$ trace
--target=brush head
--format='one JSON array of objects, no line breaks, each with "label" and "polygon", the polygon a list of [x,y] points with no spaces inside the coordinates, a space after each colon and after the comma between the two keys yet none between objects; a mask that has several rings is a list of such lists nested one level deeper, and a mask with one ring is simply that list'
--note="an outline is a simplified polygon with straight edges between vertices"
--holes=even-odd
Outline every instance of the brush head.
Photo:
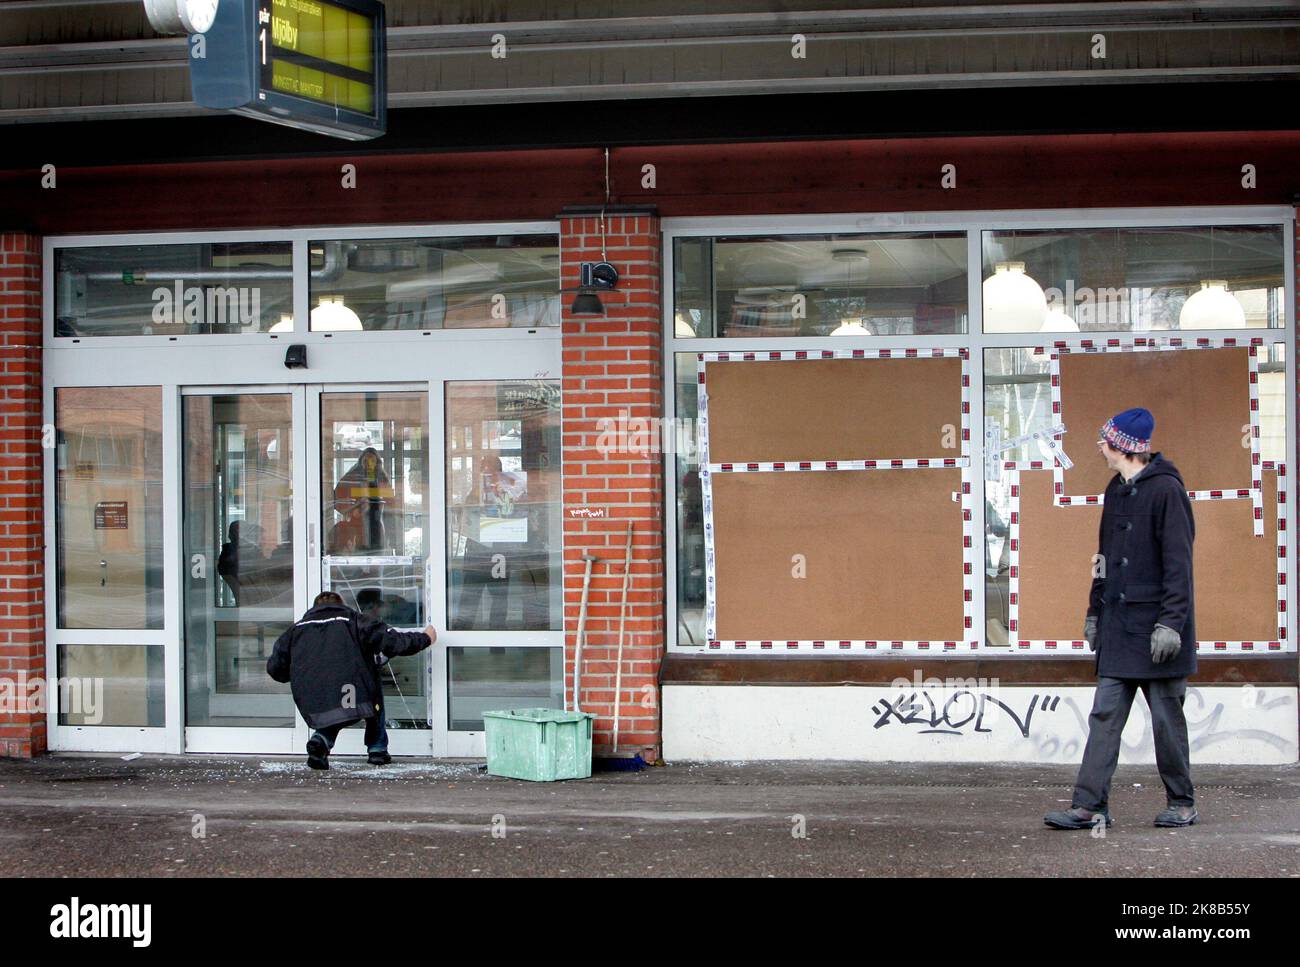
[{"label": "brush head", "polygon": [[592,763],[593,771],[606,772],[621,772],[640,771],[646,768],[647,764],[639,753],[632,756],[626,756],[614,755],[593,757]]}]

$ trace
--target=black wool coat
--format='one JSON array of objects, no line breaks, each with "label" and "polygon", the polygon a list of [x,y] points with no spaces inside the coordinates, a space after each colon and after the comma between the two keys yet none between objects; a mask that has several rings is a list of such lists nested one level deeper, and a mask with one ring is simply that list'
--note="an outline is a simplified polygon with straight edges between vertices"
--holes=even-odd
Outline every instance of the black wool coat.
[{"label": "black wool coat", "polygon": [[267,664],[268,675],[276,681],[290,683],[294,701],[309,727],[319,728],[376,716],[382,694],[376,659],[379,654],[395,657],[415,654],[431,645],[431,639],[422,632],[402,632],[366,618],[346,607],[325,605],[310,610],[278,638]]},{"label": "black wool coat", "polygon": [[[1157,452],[1144,470],[1128,484],[1117,473],[1106,488],[1099,532],[1099,547],[1103,568],[1092,584],[1088,614],[1098,616],[1097,673],[1100,677],[1139,679],[1186,677],[1197,670],[1193,583],[1193,545],[1195,529],[1192,507],[1182,478],[1175,466]],[[1151,661],[1151,636],[1157,622],[1181,634],[1182,648],[1174,659],[1158,665]]]}]

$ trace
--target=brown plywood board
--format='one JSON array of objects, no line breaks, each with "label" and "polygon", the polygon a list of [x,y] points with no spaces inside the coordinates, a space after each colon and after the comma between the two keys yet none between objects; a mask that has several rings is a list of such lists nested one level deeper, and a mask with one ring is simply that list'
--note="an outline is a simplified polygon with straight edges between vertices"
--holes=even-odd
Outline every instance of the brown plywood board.
[{"label": "brown plywood board", "polygon": [[1076,640],[1082,637],[1092,578],[1092,556],[1097,553],[1101,507],[1093,505],[1057,507],[1053,504],[1053,475],[1046,471],[1020,473],[1018,633],[1011,634],[1014,640]]},{"label": "brown plywood board", "polygon": [[[1276,474],[1268,470],[1263,474],[1265,529],[1264,537],[1253,537],[1253,508],[1250,499],[1200,500],[1191,502],[1196,529],[1193,566],[1198,641],[1273,641],[1277,633],[1277,554]],[[1021,473],[1020,497],[1019,640],[1073,640],[1081,638],[1092,575],[1092,556],[1097,552],[1100,506],[1053,506],[1051,475],[1045,472]]]},{"label": "brown plywood board", "polygon": [[1249,357],[1247,348],[1225,348],[1065,354],[1060,357],[1061,420],[1067,429],[1062,444],[1075,465],[1063,474],[1065,495],[1100,495],[1113,473],[1095,453],[1100,427],[1111,417],[1134,406],[1149,409],[1156,420],[1152,446],[1178,466],[1189,491],[1250,488],[1252,477],[1248,431],[1250,416]]},{"label": "brown plywood board", "polygon": [[[964,640],[964,595],[961,504],[951,496],[961,490],[961,470],[923,469],[825,472],[716,473],[712,476],[717,602],[717,633],[720,640]],[[806,561],[805,577],[795,577],[796,554]]]},{"label": "brown plywood board", "polygon": [[961,359],[956,357],[905,359],[855,359],[707,362],[705,371],[709,416],[709,460],[716,463],[961,457]]}]

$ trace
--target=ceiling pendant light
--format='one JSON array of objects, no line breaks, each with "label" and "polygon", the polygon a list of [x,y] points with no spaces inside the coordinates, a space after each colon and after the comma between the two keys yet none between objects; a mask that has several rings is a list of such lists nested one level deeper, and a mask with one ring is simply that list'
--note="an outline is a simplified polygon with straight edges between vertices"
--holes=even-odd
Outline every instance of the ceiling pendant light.
[{"label": "ceiling pendant light", "polygon": [[861,318],[844,318],[838,327],[831,332],[831,336],[869,336],[873,334],[865,327]]},{"label": "ceiling pendant light", "polygon": [[352,331],[361,331],[363,327],[358,315],[351,309],[345,305],[342,296],[326,296],[321,298],[320,303],[310,312],[310,327],[312,331],[327,332]]},{"label": "ceiling pendant light", "polygon": [[1235,329],[1244,328],[1246,323],[1244,310],[1239,301],[1228,290],[1226,280],[1203,280],[1199,291],[1192,294],[1183,305],[1179,317],[1179,328],[1186,330],[1223,329]]},{"label": "ceiling pendant light", "polygon": [[[831,251],[832,260],[846,264],[845,303],[850,303],[853,298],[853,289],[852,270],[854,264],[869,265],[869,253],[863,249],[851,248],[836,248]],[[869,336],[873,334],[864,326],[862,317],[843,316],[839,325],[829,334],[833,336]]]},{"label": "ceiling pendant light", "polygon": [[995,264],[995,273],[983,282],[984,332],[1001,333],[1035,332],[1040,330],[1047,314],[1046,296],[1039,284],[1025,273],[1025,262],[1001,262]]},{"label": "ceiling pendant light", "polygon": [[1076,321],[1060,307],[1053,307],[1046,312],[1039,331],[1044,332],[1080,332],[1079,326]]}]

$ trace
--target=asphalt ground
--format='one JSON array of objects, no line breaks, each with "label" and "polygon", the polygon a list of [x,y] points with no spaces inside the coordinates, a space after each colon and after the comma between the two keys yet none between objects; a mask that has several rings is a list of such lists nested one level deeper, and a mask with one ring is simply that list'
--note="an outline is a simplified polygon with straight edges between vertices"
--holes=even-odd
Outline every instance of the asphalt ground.
[{"label": "asphalt ground", "polygon": [[1068,807],[1073,767],[798,762],[689,764],[652,767],[638,773],[599,773],[587,780],[539,784],[488,776],[476,762],[398,760],[384,768],[337,756],[330,772],[312,772],[301,758],[143,756],[135,759],[62,755],[0,762],[0,875],[48,877],[193,876],[811,876],[934,877],[1041,876],[1300,877],[1300,767],[1205,767],[1195,770],[1201,824],[1180,830],[1156,829],[1150,823],[1165,801],[1154,767],[1120,766],[1111,792],[1115,825],[1104,835],[1049,830],[1041,823],[1044,811]]}]

